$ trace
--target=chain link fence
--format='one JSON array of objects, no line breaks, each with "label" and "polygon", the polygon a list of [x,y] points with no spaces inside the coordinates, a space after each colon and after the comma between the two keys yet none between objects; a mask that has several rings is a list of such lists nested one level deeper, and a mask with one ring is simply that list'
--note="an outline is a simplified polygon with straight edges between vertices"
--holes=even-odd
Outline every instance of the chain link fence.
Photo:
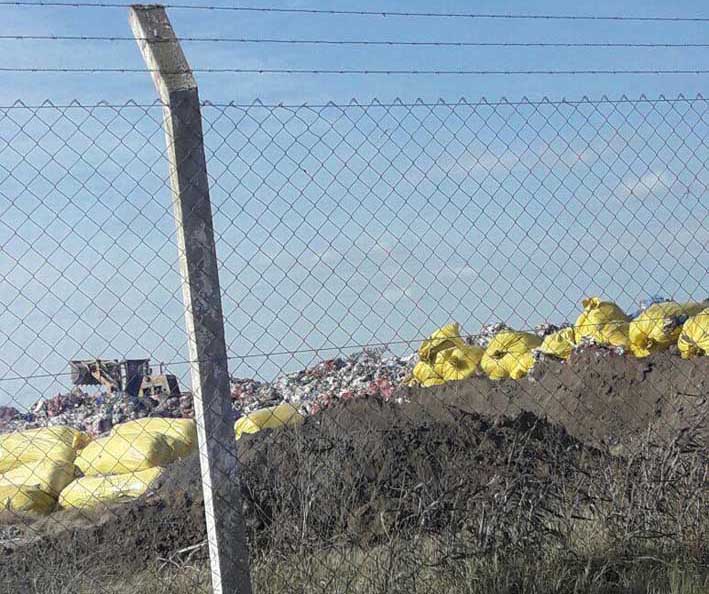
[{"label": "chain link fence", "polygon": [[[709,236],[707,99],[696,97],[610,100],[331,104],[316,106],[201,104],[233,404],[242,500],[254,592],[566,592],[651,591],[679,581],[692,593],[707,585],[707,364]],[[0,543],[7,556],[2,571],[10,592],[208,592],[210,571],[195,429],[191,421],[143,421],[139,419],[190,419],[195,415],[162,105],[15,105],[0,107],[0,345]]]}]

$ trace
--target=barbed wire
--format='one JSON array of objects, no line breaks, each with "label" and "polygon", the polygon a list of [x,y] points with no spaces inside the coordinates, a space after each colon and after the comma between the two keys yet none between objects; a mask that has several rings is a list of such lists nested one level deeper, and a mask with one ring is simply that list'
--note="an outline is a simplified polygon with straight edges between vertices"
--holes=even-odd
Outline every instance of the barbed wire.
[{"label": "barbed wire", "polygon": [[[258,358],[267,358],[283,356],[292,356],[302,354],[314,354],[327,351],[342,351],[356,349],[386,348],[395,345],[399,346],[419,343],[430,339],[430,335],[419,335],[413,338],[378,342],[358,343],[332,346],[314,347],[303,349],[285,350],[260,353],[253,353],[242,355],[227,355],[226,360],[242,360]],[[0,382],[19,381],[54,378],[70,376],[72,372],[65,372],[51,373],[47,373],[24,376],[0,377]],[[560,327],[560,329],[571,327],[575,329],[594,328],[631,323],[634,320],[626,321],[613,320],[594,323],[575,324],[571,326]],[[219,360],[223,358],[215,359],[186,359],[160,362],[163,366],[192,364]],[[484,337],[486,334],[471,334],[447,335],[445,339],[471,339]],[[515,328],[506,328],[500,331],[507,331],[535,334],[538,329],[534,328],[519,329]],[[664,322],[672,315],[653,318],[643,318],[642,322]],[[703,311],[690,317],[709,317]]]},{"label": "barbed wire", "polygon": [[[194,68],[189,70],[161,72],[165,75],[176,75],[192,73],[219,74],[250,74],[307,75],[424,75],[441,76],[454,75],[458,76],[473,75],[485,76],[490,75],[510,76],[521,75],[681,75],[692,75],[709,74],[709,69],[617,69],[553,70],[546,69],[530,70],[456,70],[434,69],[299,69],[277,68]],[[29,73],[107,73],[118,74],[159,72],[155,69],[137,68],[59,67],[0,67],[0,72]]]},{"label": "barbed wire", "polygon": [[[659,16],[605,15],[561,15],[539,14],[495,13],[409,11],[331,9],[268,7],[238,6],[179,4],[162,4],[166,9],[178,9],[268,13],[338,15],[359,16],[443,18],[499,19],[504,20],[558,20],[581,21],[662,22],[709,22],[709,17]],[[130,8],[132,4],[107,2],[90,3],[86,2],[39,1],[35,2],[28,2],[21,0],[1,0],[0,5],[29,7],[114,8]]]},{"label": "barbed wire", "polygon": [[[212,37],[199,37],[190,36],[177,38],[177,42],[256,44],[363,46],[447,47],[539,47],[560,48],[565,47],[610,48],[709,48],[709,43],[632,42],[495,42],[461,41],[368,40],[303,39],[262,38]],[[7,34],[0,36],[0,40],[25,41],[91,41],[124,42],[149,41],[154,43],[173,42],[173,38],[150,38],[125,36],[58,35]]]},{"label": "barbed wire", "polygon": [[[463,97],[453,102],[440,99],[436,101],[427,101],[420,99],[412,102],[395,99],[391,101],[379,101],[375,99],[365,102],[359,102],[354,99],[348,102],[304,103],[265,103],[257,99],[249,103],[231,101],[222,103],[203,99],[200,103],[201,107],[212,108],[228,108],[251,109],[261,108],[272,109],[322,109],[326,108],[345,109],[363,109],[379,107],[386,108],[401,107],[405,108],[422,107],[450,107],[521,106],[528,105],[532,106],[589,105],[640,103],[652,105],[666,103],[681,103],[697,101],[707,101],[700,92],[690,98],[680,94],[676,97],[665,97],[661,95],[657,98],[651,98],[641,95],[635,99],[627,97],[611,98],[604,96],[599,99],[584,97],[580,99],[551,99],[545,96],[534,100],[524,97],[519,100],[509,100],[505,98],[488,100],[484,97],[470,101]],[[48,101],[38,104],[29,104],[19,101],[9,105],[0,105],[0,110],[27,109],[93,109],[106,108],[111,109],[136,108],[143,109],[162,108],[167,105],[157,99],[148,103],[140,103],[130,100],[123,103],[113,103],[104,100],[93,103],[82,103],[75,101],[68,103],[55,103]]]}]

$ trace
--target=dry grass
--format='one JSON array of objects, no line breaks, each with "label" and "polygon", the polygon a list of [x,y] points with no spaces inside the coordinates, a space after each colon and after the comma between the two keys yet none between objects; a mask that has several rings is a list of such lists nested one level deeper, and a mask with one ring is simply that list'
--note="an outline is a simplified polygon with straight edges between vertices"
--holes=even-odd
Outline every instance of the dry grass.
[{"label": "dry grass", "polygon": [[[447,455],[437,450],[412,462],[402,454],[396,474],[366,478],[367,468],[381,468],[359,447],[344,470],[344,457],[334,449],[332,456],[338,467],[313,454],[313,445],[284,433],[272,449],[296,460],[281,475],[270,466],[254,465],[264,476],[248,475],[251,487],[260,488],[251,498],[250,532],[254,593],[264,594],[709,594],[709,523],[706,487],[709,467],[704,449],[688,448],[686,440],[657,447],[649,440],[624,459],[580,450],[575,445],[552,439],[537,427],[506,442],[491,428],[495,449],[470,441],[480,434],[464,430],[446,438]],[[2,594],[208,594],[209,578],[205,546],[184,546],[139,568],[117,561],[120,543],[102,550],[78,553],[75,544],[67,540],[65,552],[31,561],[31,580],[4,574],[14,582]],[[505,464],[487,465],[488,475],[471,452],[500,455]],[[428,430],[425,443],[429,446],[436,437]],[[321,437],[319,444],[326,452],[331,444]],[[542,471],[537,463],[540,455],[544,456]]]},{"label": "dry grass", "polygon": [[[288,559],[262,561],[254,568],[253,577],[255,594],[500,594],[706,594],[709,590],[709,574],[706,569],[677,560],[663,560],[650,556],[631,560],[591,558],[503,558],[497,555],[478,559],[443,561],[444,554],[436,543],[390,543],[371,551],[341,551]],[[70,582],[57,581],[50,589],[32,589],[31,594],[210,594],[207,565],[199,562],[176,566],[156,566],[137,575],[109,576],[78,575]]]}]

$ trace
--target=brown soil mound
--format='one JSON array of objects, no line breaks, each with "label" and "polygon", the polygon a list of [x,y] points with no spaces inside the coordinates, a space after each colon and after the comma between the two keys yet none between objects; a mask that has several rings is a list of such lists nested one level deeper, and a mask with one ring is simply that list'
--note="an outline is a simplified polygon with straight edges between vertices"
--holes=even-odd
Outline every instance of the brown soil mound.
[{"label": "brown soil mound", "polygon": [[[252,555],[271,550],[290,550],[336,542],[367,547],[395,535],[475,531],[477,547],[541,546],[544,539],[559,537],[550,529],[553,503],[572,491],[578,511],[583,510],[603,469],[614,463],[605,445],[625,452],[651,425],[656,439],[666,441],[685,435],[684,449],[705,448],[709,358],[685,361],[666,353],[643,360],[592,351],[575,355],[568,363],[543,362],[529,380],[495,382],[477,378],[433,389],[407,391],[412,402],[400,405],[371,399],[347,402],[308,418],[301,427],[246,436],[239,441],[243,504]],[[88,512],[59,512],[42,520],[12,521],[22,535],[13,543],[0,544],[3,560],[0,575],[7,592],[25,592],[29,580],[51,583],[58,564],[84,573],[99,563],[104,574],[110,567],[138,569],[205,539],[198,459],[196,455],[171,466],[152,495],[130,504]]]},{"label": "brown soil mound", "polygon": [[574,353],[567,362],[549,360],[539,363],[528,378],[518,381],[511,380],[493,381],[486,378],[476,378],[429,389],[410,389],[409,397],[432,415],[441,407],[494,416],[503,415],[514,416],[525,410],[562,427],[583,444],[610,449],[614,454],[626,453],[633,443],[648,436],[660,445],[686,436],[699,441],[686,447],[706,448],[709,444],[709,357],[684,360],[678,356],[665,352],[642,359],[614,354],[601,348]]},{"label": "brown soil mound", "polygon": [[[505,523],[498,523],[495,542],[510,542],[521,534],[542,538],[540,519],[524,517],[524,509],[514,497],[525,491],[543,499],[555,489],[548,477],[568,475],[586,452],[563,431],[527,414],[493,423],[481,415],[465,414],[445,420],[426,420],[411,405],[400,406],[373,400],[351,402],[308,419],[302,427],[247,436],[240,441],[243,504],[252,553],[277,549],[291,550],[303,542],[318,546],[333,539],[352,546],[371,546],[395,532],[399,536],[421,529],[432,533],[455,524],[462,530],[478,505],[498,492],[510,497],[510,513]],[[103,572],[108,567],[130,567],[133,571],[205,539],[198,456],[194,455],[170,467],[154,495],[132,503],[89,512],[60,512],[22,526],[27,540],[4,547],[0,577],[21,592],[22,580],[52,579],[53,567],[75,560],[75,571],[87,571],[99,558]]]},{"label": "brown soil mound", "polygon": [[706,448],[709,444],[709,356],[686,361],[671,353],[660,353],[644,359],[619,355],[600,349],[590,349],[575,354],[565,363],[549,360],[536,365],[531,376],[520,381],[492,381],[486,378],[476,378],[435,388],[411,390],[411,398],[426,410],[438,406],[433,401],[444,402],[446,406],[487,415],[515,415],[524,410],[563,427],[583,444],[610,448],[615,454],[625,452],[637,440],[646,436],[660,444],[687,436],[701,440],[694,447]]}]

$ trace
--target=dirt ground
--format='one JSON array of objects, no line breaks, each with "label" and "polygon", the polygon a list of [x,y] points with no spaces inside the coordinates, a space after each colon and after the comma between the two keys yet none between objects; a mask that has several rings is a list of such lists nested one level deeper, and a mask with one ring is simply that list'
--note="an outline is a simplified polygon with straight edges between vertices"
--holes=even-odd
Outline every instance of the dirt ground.
[{"label": "dirt ground", "polygon": [[[253,559],[275,549],[288,551],[334,543],[367,548],[392,537],[449,532],[474,534],[475,550],[506,546],[542,546],[547,538],[559,539],[559,526],[550,531],[550,502],[569,499],[579,515],[597,495],[601,477],[643,443],[680,444],[680,452],[702,451],[705,465],[708,432],[709,358],[686,361],[666,352],[643,360],[589,350],[564,363],[549,360],[538,365],[530,379],[494,382],[481,377],[431,389],[405,389],[406,404],[385,403],[375,399],[347,402],[308,418],[302,427],[244,436],[239,442],[243,507]],[[133,503],[85,512],[58,512],[44,519],[0,518],[0,526],[11,524],[18,537],[0,543],[0,577],[10,592],[29,592],[29,580],[51,582],[59,565],[77,573],[122,566],[137,570],[159,560],[172,561],[185,549],[206,539],[197,455],[172,465],[150,495]]]},{"label": "dirt ground", "polygon": [[591,349],[573,354],[567,363],[550,360],[537,364],[529,377],[519,381],[492,381],[483,377],[432,388],[411,390],[411,397],[425,410],[435,415],[442,408],[494,416],[514,415],[524,410],[565,428],[568,433],[584,444],[610,449],[612,453],[622,453],[632,447],[633,442],[648,435],[659,444],[691,434],[703,440],[695,446],[705,448],[709,443],[709,357],[684,360],[676,355],[665,352],[642,359],[614,354],[608,351]]}]

